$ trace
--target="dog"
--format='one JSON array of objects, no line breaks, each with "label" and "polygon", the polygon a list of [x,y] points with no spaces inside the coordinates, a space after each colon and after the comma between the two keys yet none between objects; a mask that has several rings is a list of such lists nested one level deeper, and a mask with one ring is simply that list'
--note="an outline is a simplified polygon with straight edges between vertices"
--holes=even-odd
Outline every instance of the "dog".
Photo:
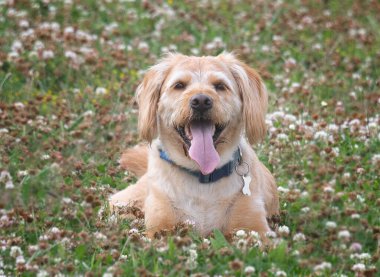
[{"label": "dog", "polygon": [[150,238],[162,230],[172,229],[176,224],[189,221],[202,236],[206,236],[215,229],[219,229],[226,235],[241,229],[255,231],[262,235],[271,230],[266,219],[279,213],[279,203],[275,181],[269,170],[260,162],[251,146],[265,137],[266,133],[265,115],[268,101],[265,85],[257,72],[230,53],[223,53],[217,56],[208,56],[198,57],[172,53],[167,55],[147,71],[136,93],[139,107],[138,126],[140,137],[149,143],[126,150],[120,161],[122,167],[140,177],[136,183],[110,197],[110,206],[114,208],[121,206],[135,206],[143,211],[147,234]]}]

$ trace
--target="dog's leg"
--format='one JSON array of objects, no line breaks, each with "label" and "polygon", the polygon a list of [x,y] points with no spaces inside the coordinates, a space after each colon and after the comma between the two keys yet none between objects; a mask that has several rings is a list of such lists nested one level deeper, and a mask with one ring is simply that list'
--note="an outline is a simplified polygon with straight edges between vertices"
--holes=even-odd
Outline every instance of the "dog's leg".
[{"label": "dog's leg", "polygon": [[136,184],[128,186],[127,188],[114,194],[110,197],[109,202],[111,210],[116,210],[120,206],[134,206],[138,208],[144,212],[144,204],[147,194],[147,179],[143,176]]},{"label": "dog's leg", "polygon": [[229,220],[225,233],[228,234],[240,229],[247,230],[251,230],[255,231],[259,233],[261,237],[265,237],[266,232],[270,231],[266,218],[266,214],[264,204],[260,199],[255,198],[242,195],[236,201],[231,209]]},{"label": "dog's leg", "polygon": [[177,222],[176,221],[175,213],[173,208],[168,197],[158,190],[154,188],[150,188],[149,194],[145,202],[145,215],[146,233],[148,237],[153,238],[156,232],[158,232],[161,230],[169,230],[173,228]]}]

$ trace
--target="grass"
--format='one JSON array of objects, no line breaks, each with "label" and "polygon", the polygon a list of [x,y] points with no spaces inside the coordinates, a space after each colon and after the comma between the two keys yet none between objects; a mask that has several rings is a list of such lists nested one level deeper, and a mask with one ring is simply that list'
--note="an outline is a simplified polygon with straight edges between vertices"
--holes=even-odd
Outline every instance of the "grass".
[{"label": "grass", "polygon": [[[160,3],[133,1],[34,1],[0,1],[0,275],[46,276],[51,275],[179,275],[342,276],[374,276],[379,273],[380,206],[380,115],[380,61],[380,4],[376,1],[238,1],[234,3],[228,1],[164,1]],[[118,167],[118,159],[122,150],[138,141],[136,126],[137,109],[133,96],[144,70],[155,62],[168,49],[188,54],[215,55],[224,50],[235,50],[243,60],[260,71],[270,92],[269,131],[266,141],[255,148],[261,159],[275,175],[281,196],[281,216],[278,222],[273,222],[273,247],[262,250],[254,234],[234,234],[227,238],[217,231],[206,239],[200,237],[185,225],[177,227],[173,234],[151,241],[144,237],[143,219],[123,220],[109,214],[107,208],[107,198],[113,192],[135,182],[135,178],[124,174]]]}]

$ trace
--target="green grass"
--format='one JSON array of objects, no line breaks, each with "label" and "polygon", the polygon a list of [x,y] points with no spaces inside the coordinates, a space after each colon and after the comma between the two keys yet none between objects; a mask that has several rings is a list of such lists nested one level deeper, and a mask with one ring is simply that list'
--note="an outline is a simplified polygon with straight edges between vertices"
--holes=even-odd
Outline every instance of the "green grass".
[{"label": "green grass", "polygon": [[[256,269],[251,275],[282,276],[281,270],[289,276],[374,276],[379,274],[380,198],[380,113],[380,58],[380,7],[377,1],[259,1],[212,1],[170,1],[161,3],[133,1],[75,1],[75,5],[56,1],[19,1],[8,5],[0,1],[0,175],[0,275],[44,276],[57,274],[70,275],[145,275],[173,276],[192,275],[222,275],[245,276],[249,265]],[[156,62],[165,48],[186,54],[215,55],[225,50],[238,52],[244,61],[260,71],[270,92],[270,104],[268,122],[272,127],[265,142],[255,147],[260,158],[272,171],[280,188],[281,206],[281,220],[272,224],[277,235],[271,248],[261,249],[253,236],[241,237],[234,235],[227,239],[217,231],[205,241],[187,226],[180,226],[170,235],[151,241],[145,239],[143,220],[116,219],[108,213],[107,200],[109,194],[137,181],[133,176],[126,176],[116,163],[123,149],[138,142],[136,127],[137,108],[132,97],[144,70]],[[280,232],[284,224],[290,229],[289,235]],[[303,233],[305,240],[294,240],[298,233]],[[356,271],[359,263],[364,265],[364,271]],[[324,262],[328,263],[322,271],[317,268]],[[279,111],[284,113],[277,119],[273,116]]]}]

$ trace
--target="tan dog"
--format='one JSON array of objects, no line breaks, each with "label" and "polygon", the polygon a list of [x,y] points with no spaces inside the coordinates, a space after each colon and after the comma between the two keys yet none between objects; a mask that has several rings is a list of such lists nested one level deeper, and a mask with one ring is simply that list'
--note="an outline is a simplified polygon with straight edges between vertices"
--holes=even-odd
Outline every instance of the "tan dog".
[{"label": "tan dog", "polygon": [[145,214],[146,232],[151,237],[158,231],[171,228],[178,223],[190,220],[201,235],[207,235],[214,229],[219,229],[226,234],[239,229],[254,230],[262,234],[270,230],[266,218],[278,213],[278,197],[274,179],[268,170],[258,159],[250,145],[262,139],[266,135],[265,116],[267,105],[267,94],[263,83],[256,71],[239,61],[231,54],[222,54],[216,57],[196,57],[177,54],[169,54],[156,65],[149,69],[142,83],[137,90],[137,97],[140,110],[138,122],[141,138],[150,142],[151,146],[138,146],[128,150],[122,155],[121,166],[141,177],[137,183],[113,195],[110,199],[111,206],[134,205],[140,208]]}]

